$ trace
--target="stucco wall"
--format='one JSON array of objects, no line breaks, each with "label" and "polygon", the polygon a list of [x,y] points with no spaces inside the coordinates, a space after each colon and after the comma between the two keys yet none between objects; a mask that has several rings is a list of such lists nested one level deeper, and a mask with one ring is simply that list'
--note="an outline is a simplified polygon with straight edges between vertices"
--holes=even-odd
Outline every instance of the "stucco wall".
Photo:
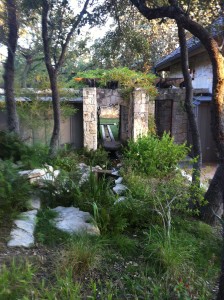
[{"label": "stucco wall", "polygon": [[[212,93],[212,68],[209,57],[208,57],[207,53],[200,53],[200,54],[193,56],[195,57],[190,58],[190,68],[195,70],[194,79],[192,82],[194,90],[196,88],[208,88],[210,93],[211,91]],[[183,77],[181,69],[181,65],[182,64],[178,63],[173,65],[170,68],[170,73],[169,77],[174,78],[179,78]]]}]

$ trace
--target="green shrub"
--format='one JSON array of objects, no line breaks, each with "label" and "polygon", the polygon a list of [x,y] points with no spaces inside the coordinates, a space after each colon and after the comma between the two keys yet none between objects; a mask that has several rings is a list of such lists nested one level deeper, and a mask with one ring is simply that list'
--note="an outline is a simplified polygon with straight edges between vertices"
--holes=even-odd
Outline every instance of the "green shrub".
[{"label": "green shrub", "polygon": [[109,165],[110,161],[109,162],[108,152],[106,151],[102,148],[98,148],[97,150],[91,150],[83,149],[81,153],[82,156],[85,163],[91,166],[94,166],[98,165],[105,168],[106,167]]},{"label": "green shrub", "polygon": [[177,173],[172,174],[172,177],[159,178],[143,177],[130,171],[128,174],[124,174],[124,179],[128,188],[128,192],[125,201],[120,204],[123,206],[123,215],[128,221],[128,226],[132,228],[144,228],[150,225],[155,224],[163,225],[167,231],[169,228],[169,223],[173,212],[193,213],[188,209],[188,205],[190,194],[190,187],[185,184],[184,178]]},{"label": "green shrub", "polygon": [[42,166],[46,163],[50,162],[49,153],[49,147],[44,145],[38,144],[36,144],[32,146],[28,146],[25,151],[21,154],[21,160],[23,168],[24,169],[31,169],[38,168]]},{"label": "green shrub", "polygon": [[78,155],[74,151],[70,151],[62,150],[58,152],[56,157],[52,160],[51,164],[53,165],[55,169],[58,169],[63,170],[69,172],[74,171],[77,169],[78,159]]},{"label": "green shrub", "polygon": [[27,209],[28,205],[28,201],[30,197],[31,186],[28,180],[18,174],[18,170],[15,166],[11,161],[0,161],[0,214],[2,215],[6,214],[10,214],[14,212],[18,212]]},{"label": "green shrub", "polygon": [[124,154],[126,164],[136,171],[147,175],[153,177],[159,177],[168,175],[172,171],[176,168],[177,164],[187,155],[189,149],[187,148],[185,144],[179,145],[175,144],[173,139],[166,133],[164,133],[161,139],[154,135],[150,135],[138,138],[136,142],[132,141],[133,140],[129,141],[127,149]]},{"label": "green shrub", "polygon": [[15,134],[2,131],[0,131],[0,158],[4,160],[8,160],[10,159],[15,162],[21,160],[22,155],[28,151],[28,146],[24,144],[21,140],[18,135]]}]

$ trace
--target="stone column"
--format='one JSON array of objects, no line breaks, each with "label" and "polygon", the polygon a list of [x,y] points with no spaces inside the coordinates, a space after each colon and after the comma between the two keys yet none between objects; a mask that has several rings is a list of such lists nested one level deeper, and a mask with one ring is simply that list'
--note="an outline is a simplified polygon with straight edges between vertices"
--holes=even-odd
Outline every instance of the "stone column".
[{"label": "stone column", "polygon": [[97,103],[96,92],[96,88],[84,88],[83,91],[83,120],[84,140],[84,147],[87,147],[87,149],[91,150],[96,150],[97,148]]},{"label": "stone column", "polygon": [[136,89],[133,93],[133,106],[132,133],[132,139],[136,140],[139,136],[142,136],[147,135],[148,131],[148,127],[149,107],[149,98],[145,91],[140,89]]}]

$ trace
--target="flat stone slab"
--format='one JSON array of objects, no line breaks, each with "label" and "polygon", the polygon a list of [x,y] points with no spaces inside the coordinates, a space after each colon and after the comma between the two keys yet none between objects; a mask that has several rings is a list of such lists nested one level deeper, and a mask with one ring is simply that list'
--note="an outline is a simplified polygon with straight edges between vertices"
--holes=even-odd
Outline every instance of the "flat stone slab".
[{"label": "flat stone slab", "polygon": [[118,195],[122,195],[124,192],[125,194],[125,192],[128,188],[124,185],[120,183],[118,184],[116,184],[114,188],[113,186],[113,189],[114,193]]},{"label": "flat stone slab", "polygon": [[115,180],[115,184],[121,184],[123,180],[123,177],[119,177],[119,178]]},{"label": "flat stone slab", "polygon": [[54,219],[55,227],[60,230],[67,232],[71,234],[76,233],[81,233],[83,232],[94,235],[99,235],[100,233],[98,227],[93,224],[89,223],[92,219],[91,215],[87,212],[84,212],[74,207],[65,207],[59,206],[51,210],[58,212],[58,216]]},{"label": "flat stone slab", "polygon": [[10,234],[10,239],[8,243],[7,244],[8,247],[24,247],[28,248],[33,246],[34,244],[34,233],[36,222],[36,220],[37,210],[30,210],[32,211],[25,212],[20,214],[18,219],[14,222],[15,228],[13,228]]}]

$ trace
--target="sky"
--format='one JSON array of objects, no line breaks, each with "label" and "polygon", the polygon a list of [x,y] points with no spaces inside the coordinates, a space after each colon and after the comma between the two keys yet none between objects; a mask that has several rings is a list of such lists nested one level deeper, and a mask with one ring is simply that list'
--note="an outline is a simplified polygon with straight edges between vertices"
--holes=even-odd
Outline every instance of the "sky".
[{"label": "sky", "polygon": [[[109,29],[111,24],[112,24],[112,19],[109,19],[107,23],[101,28],[97,27],[91,28],[88,27],[90,26],[85,26],[82,30],[83,35],[85,35],[86,32],[90,33],[91,40],[89,40],[88,46],[90,46],[93,44],[94,40],[98,38],[102,38],[106,33]],[[79,12],[82,8],[82,6],[80,7],[77,0],[70,0],[70,3],[73,8],[74,8],[75,12]],[[1,62],[7,54],[7,51],[6,47],[0,44],[0,64]],[[97,3],[103,2],[103,0],[101,0]],[[88,11],[88,8],[87,9]]]}]

